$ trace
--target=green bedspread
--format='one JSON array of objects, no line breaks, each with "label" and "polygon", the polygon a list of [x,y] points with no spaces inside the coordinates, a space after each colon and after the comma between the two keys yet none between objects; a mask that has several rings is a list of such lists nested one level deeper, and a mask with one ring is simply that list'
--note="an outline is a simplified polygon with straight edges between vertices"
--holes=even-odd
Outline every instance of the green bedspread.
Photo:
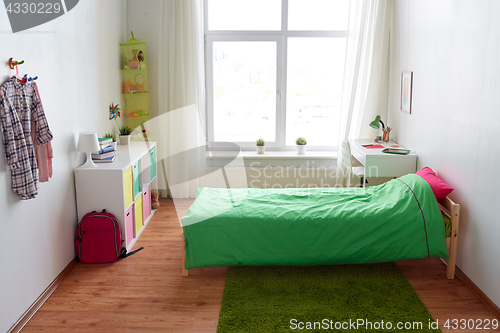
[{"label": "green bedspread", "polygon": [[448,257],[443,220],[434,195],[428,183],[421,176],[410,174],[380,185],[366,188],[264,189],[225,189],[199,188],[195,201],[181,220],[185,237],[186,269],[215,266],[252,265],[306,265],[380,262],[433,257]]}]

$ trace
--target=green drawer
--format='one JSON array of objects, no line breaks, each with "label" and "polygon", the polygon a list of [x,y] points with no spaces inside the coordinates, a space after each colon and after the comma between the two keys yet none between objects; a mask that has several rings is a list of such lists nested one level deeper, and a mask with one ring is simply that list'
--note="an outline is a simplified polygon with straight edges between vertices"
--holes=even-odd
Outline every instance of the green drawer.
[{"label": "green drawer", "polygon": [[156,147],[153,147],[149,152],[150,176],[150,181],[152,181],[156,175]]},{"label": "green drawer", "polygon": [[140,161],[139,161],[135,163],[132,168],[133,174],[134,195],[134,199],[138,194],[142,193],[141,178],[141,174],[140,169],[141,171]]}]

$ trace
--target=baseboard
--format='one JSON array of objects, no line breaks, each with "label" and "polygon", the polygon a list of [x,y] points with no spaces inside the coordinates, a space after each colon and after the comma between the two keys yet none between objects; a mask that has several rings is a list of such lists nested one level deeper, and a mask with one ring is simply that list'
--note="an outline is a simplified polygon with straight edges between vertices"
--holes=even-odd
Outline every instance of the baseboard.
[{"label": "baseboard", "polygon": [[499,320],[500,318],[500,308],[489,299],[471,280],[457,267],[455,273],[458,278],[486,305],[496,316]]},{"label": "baseboard", "polygon": [[[466,286],[478,297],[480,301],[488,307],[495,315],[500,320],[500,308],[487,297],[460,269],[456,265],[455,270],[455,274],[464,284]],[[441,259],[443,263],[448,264],[442,259]]]},{"label": "baseboard", "polygon": [[50,296],[67,276],[76,265],[78,261],[76,256],[70,262],[63,270],[44,291],[28,309],[21,317],[11,328],[7,333],[18,333],[27,323],[31,318]]}]

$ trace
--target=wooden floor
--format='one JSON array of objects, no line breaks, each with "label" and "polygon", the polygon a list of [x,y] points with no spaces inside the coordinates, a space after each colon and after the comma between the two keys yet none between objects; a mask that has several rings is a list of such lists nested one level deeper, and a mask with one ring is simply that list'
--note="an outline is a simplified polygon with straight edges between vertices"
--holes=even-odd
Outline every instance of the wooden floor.
[{"label": "wooden floor", "polygon": [[[22,332],[139,332],[216,332],[226,272],[226,268],[208,268],[191,270],[189,278],[181,278],[181,230],[172,200],[161,200],[161,206],[134,247],[144,246],[144,250],[128,258],[120,260],[112,264],[90,265],[78,264],[48,300],[32,318],[24,328]],[[488,310],[460,280],[446,280],[445,275],[445,266],[437,259],[407,261],[398,263],[404,273],[444,332],[456,332],[441,327],[449,319],[495,319],[494,314]],[[176,207],[182,216],[193,200],[176,200]],[[473,330],[456,330],[457,332],[476,332]]]}]

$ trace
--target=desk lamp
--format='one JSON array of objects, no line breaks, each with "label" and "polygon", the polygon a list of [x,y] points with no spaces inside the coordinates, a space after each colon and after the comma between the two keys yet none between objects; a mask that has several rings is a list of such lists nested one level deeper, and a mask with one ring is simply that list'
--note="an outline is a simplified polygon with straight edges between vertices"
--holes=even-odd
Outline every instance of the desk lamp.
[{"label": "desk lamp", "polygon": [[100,148],[97,133],[93,132],[83,132],[79,134],[79,137],[77,151],[83,152],[87,154],[87,159],[86,163],[81,167],[86,168],[90,168],[97,167],[92,160],[91,155],[92,152],[96,152],[100,150]]},{"label": "desk lamp", "polygon": [[375,129],[380,129],[379,121],[382,125],[382,128],[385,129],[385,126],[381,119],[380,115],[377,115],[375,119],[371,122],[370,122],[369,126]]}]

